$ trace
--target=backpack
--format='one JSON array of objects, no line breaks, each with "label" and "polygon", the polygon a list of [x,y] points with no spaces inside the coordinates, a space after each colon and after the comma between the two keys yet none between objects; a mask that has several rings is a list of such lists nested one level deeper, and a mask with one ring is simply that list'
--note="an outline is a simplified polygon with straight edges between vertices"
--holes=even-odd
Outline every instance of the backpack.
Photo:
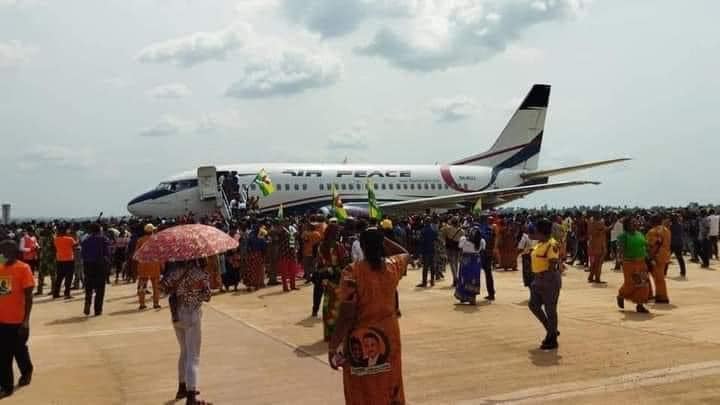
[{"label": "backpack", "polygon": [[445,238],[445,245],[446,249],[451,250],[458,250],[459,248],[459,242],[455,240],[457,236],[461,231],[462,230],[458,228],[452,237],[453,238]]}]

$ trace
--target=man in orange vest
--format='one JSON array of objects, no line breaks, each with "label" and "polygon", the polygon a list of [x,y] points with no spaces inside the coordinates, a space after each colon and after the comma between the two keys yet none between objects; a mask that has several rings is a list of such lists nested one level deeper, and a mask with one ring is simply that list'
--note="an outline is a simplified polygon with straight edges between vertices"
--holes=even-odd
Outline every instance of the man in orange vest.
[{"label": "man in orange vest", "polygon": [[27,346],[29,335],[29,322],[32,305],[34,284],[33,276],[29,266],[17,259],[19,250],[17,244],[11,240],[0,241],[0,399],[12,395],[14,390],[13,359],[17,361],[22,375],[17,385],[22,386],[29,385],[32,377],[33,367]]}]

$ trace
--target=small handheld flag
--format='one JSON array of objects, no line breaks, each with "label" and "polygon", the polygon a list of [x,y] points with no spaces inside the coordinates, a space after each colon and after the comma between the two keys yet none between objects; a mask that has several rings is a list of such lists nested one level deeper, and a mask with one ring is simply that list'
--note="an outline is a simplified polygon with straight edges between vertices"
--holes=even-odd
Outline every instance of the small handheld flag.
[{"label": "small handheld flag", "polygon": [[262,169],[257,175],[254,180],[254,183],[258,185],[263,195],[267,197],[275,191],[275,189],[265,169]]},{"label": "small handheld flag", "polygon": [[377,203],[374,191],[374,187],[370,179],[368,179],[367,184],[368,200],[368,204],[369,216],[370,218],[379,220],[382,219],[383,214]]},{"label": "small handheld flag", "polygon": [[334,184],[332,187],[332,209],[335,216],[340,222],[344,222],[348,218],[348,214],[344,208],[342,201],[336,189]]},{"label": "small handheld flag", "polygon": [[482,199],[480,198],[479,197],[477,201],[474,205],[472,211],[474,214],[478,214],[482,212]]}]

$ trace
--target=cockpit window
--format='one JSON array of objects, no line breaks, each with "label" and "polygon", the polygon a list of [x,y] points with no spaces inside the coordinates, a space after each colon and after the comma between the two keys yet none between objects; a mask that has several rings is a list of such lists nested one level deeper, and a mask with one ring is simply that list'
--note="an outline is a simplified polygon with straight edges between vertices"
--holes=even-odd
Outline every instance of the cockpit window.
[{"label": "cockpit window", "polygon": [[164,183],[160,183],[156,188],[156,190],[171,191],[173,191],[174,190],[172,184],[173,183],[168,183],[162,182]]},{"label": "cockpit window", "polygon": [[159,184],[156,188],[156,190],[175,192],[198,186],[198,179],[187,179],[189,180],[184,180],[169,182],[163,182]]}]

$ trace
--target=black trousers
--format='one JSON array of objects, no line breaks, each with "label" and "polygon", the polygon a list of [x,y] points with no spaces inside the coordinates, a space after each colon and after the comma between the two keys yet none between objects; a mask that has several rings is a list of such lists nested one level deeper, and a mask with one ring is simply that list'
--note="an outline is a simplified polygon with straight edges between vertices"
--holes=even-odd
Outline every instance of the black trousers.
[{"label": "black trousers", "polygon": [[[94,313],[97,315],[102,314],[103,308],[106,284],[106,279],[109,273],[105,264],[98,262],[88,262],[84,262],[85,286],[85,312],[89,312],[92,303],[93,305]],[[93,294],[94,296],[94,303],[93,300]]]},{"label": "black trousers", "polygon": [[681,246],[679,247],[672,247],[672,252],[675,256],[677,261],[680,268],[680,272],[682,276],[686,276],[686,265],[683,256],[683,250]]},{"label": "black trousers", "polygon": [[557,306],[562,282],[561,272],[557,271],[547,271],[535,274],[531,287],[530,300],[528,306],[531,311],[541,323],[546,330],[547,334],[546,338],[553,339],[557,338],[558,322]]},{"label": "black trousers", "polygon": [[488,296],[494,299],[495,295],[494,281],[492,269],[493,269],[493,253],[486,250],[482,256],[482,269],[485,275],[485,282],[486,288],[488,292]]},{"label": "black trousers", "polygon": [[423,254],[422,263],[423,268],[422,273],[422,284],[427,285],[428,280],[428,276],[430,277],[430,281],[431,285],[434,285],[435,276],[434,271],[435,266],[434,265],[434,254]]},{"label": "black trousers", "polygon": [[571,264],[577,260],[581,265],[588,265],[588,255],[587,251],[588,245],[588,240],[578,240],[576,253],[572,260],[571,259]]},{"label": "black trousers", "polygon": [[63,262],[59,261],[57,263],[57,273],[53,287],[52,291],[53,297],[58,298],[60,295],[60,288],[64,285],[64,294],[66,297],[70,297],[71,284],[72,286],[74,271],[74,261],[67,261]]},{"label": "black trousers", "polygon": [[29,336],[29,330],[24,329],[18,324],[0,324],[0,388],[7,393],[13,393],[14,385],[13,358],[17,363],[22,375],[26,375],[33,372],[33,366],[31,361],[27,343]]},{"label": "black trousers", "polygon": [[313,291],[312,314],[317,315],[321,304],[324,292],[323,279],[320,275],[318,271],[314,271],[311,277],[311,280],[313,284]]},{"label": "black trousers", "polygon": [[709,238],[699,241],[700,245],[700,253],[699,251],[701,261],[703,267],[709,267],[709,264],[712,251],[711,242]]}]

